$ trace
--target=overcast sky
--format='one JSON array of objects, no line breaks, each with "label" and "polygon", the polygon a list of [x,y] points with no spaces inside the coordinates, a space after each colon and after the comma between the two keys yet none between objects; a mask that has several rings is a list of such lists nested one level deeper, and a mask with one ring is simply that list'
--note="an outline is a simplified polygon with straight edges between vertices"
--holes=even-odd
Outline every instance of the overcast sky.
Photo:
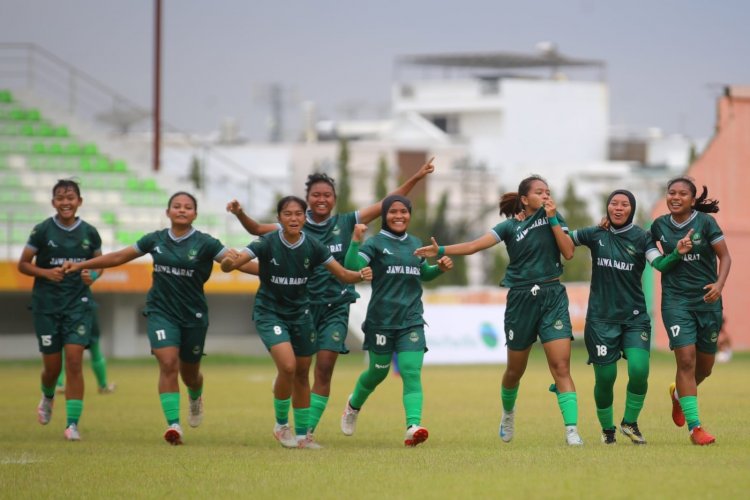
[{"label": "overcast sky", "polygon": [[[360,117],[373,117],[387,109],[396,56],[421,53],[510,51],[533,53],[538,41],[553,41],[566,56],[605,60],[610,94],[611,124],[635,128],[660,127],[669,132],[681,132],[697,138],[711,136],[715,101],[722,84],[750,84],[750,2],[741,0],[636,0],[624,1],[568,0],[455,0],[345,1],[315,0],[164,0],[163,118],[186,131],[207,131],[217,128],[223,117],[234,116],[248,135],[260,139],[268,118],[268,104],[261,89],[276,81],[286,88],[291,119],[296,119],[301,100],[316,101],[319,118],[338,118],[353,104],[361,107]],[[40,45],[141,105],[150,106],[152,80],[153,0],[0,0],[0,42],[30,42]]]}]

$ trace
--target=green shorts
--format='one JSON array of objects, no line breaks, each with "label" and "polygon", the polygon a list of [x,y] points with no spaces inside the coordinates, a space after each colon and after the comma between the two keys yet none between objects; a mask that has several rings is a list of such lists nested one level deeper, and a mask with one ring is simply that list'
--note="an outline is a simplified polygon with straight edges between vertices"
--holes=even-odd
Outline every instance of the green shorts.
[{"label": "green shorts", "polygon": [[318,350],[326,350],[344,354],[349,352],[345,345],[345,341],[348,331],[348,326],[350,303],[343,303],[339,304],[311,304],[310,311],[312,316],[312,320],[317,332],[318,346]]},{"label": "green shorts", "polygon": [[723,314],[722,310],[714,311],[695,311],[679,309],[662,310],[662,318],[669,340],[669,345],[671,350],[689,345],[695,345],[698,351],[708,354],[715,354],[718,349],[717,341],[723,322]]},{"label": "green shorts", "polygon": [[507,296],[505,316],[505,326],[506,344],[508,349],[520,351],[527,349],[539,338],[542,343],[560,339],[572,338],[572,328],[568,309],[569,303],[565,287],[559,281],[555,281],[510,289]]},{"label": "green shorts", "polygon": [[92,323],[95,312],[90,308],[78,308],[62,313],[33,313],[33,319],[34,327],[38,342],[39,351],[44,354],[53,354],[61,352],[65,344],[74,344],[87,346],[91,343]]},{"label": "green shorts", "polygon": [[595,320],[587,320],[585,325],[584,338],[589,357],[588,364],[605,365],[613,363],[620,359],[625,348],[639,348],[650,352],[651,325],[649,321],[632,324],[609,323]]},{"label": "green shorts", "polygon": [[208,324],[186,326],[180,325],[170,318],[157,312],[149,312],[147,316],[147,332],[152,351],[156,349],[167,347],[179,347],[179,360],[189,363],[199,363],[204,353],[204,348]]},{"label": "green shorts", "polygon": [[423,352],[427,351],[423,324],[411,327],[402,329],[385,330],[370,328],[365,329],[365,340],[363,345],[363,349],[379,354],[390,354],[394,352],[411,352],[409,351]]},{"label": "green shorts", "polygon": [[299,319],[293,321],[285,319],[267,311],[260,311],[256,309],[253,315],[256,328],[265,346],[269,350],[275,345],[287,342],[291,343],[295,356],[311,356],[318,352],[317,335],[310,313],[306,313]]}]

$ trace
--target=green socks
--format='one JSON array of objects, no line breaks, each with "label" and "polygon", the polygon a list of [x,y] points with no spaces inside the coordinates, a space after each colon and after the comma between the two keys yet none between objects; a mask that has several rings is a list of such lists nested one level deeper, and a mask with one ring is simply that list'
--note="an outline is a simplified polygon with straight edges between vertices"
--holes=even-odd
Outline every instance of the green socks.
[{"label": "green socks", "polygon": [[558,405],[562,414],[563,419],[565,426],[577,425],[578,414],[577,403],[577,396],[576,392],[557,393]]},{"label": "green socks", "polygon": [[309,421],[310,407],[304,408],[293,408],[295,435],[302,437],[306,436],[309,425]]},{"label": "green socks", "polygon": [[291,403],[291,398],[281,400],[274,398],[273,402],[276,421],[279,425],[283,425],[288,423],[288,418],[289,410]]},{"label": "green socks", "polygon": [[646,394],[635,394],[629,391],[627,391],[626,395],[625,410],[623,418],[623,423],[633,423],[637,422],[640,413],[643,407]]},{"label": "green socks", "polygon": [[698,407],[697,396],[683,396],[679,398],[680,405],[681,405],[688,427],[688,429],[692,431],[692,429],[700,425],[698,413]]},{"label": "green socks", "polygon": [[613,404],[614,395],[613,390],[614,385],[617,375],[617,368],[616,363],[611,363],[606,365],[593,365],[595,375],[594,396],[597,412],[597,416],[602,429],[614,429]]},{"label": "green socks", "polygon": [[97,380],[98,387],[102,388],[107,387],[107,366],[106,359],[103,355],[99,346],[99,342],[90,344],[89,348],[91,355],[92,368]]},{"label": "green socks", "polygon": [[41,385],[41,390],[44,396],[49,399],[54,398],[55,394],[55,386],[47,387],[42,384]]},{"label": "green socks", "polygon": [[397,354],[397,360],[403,384],[403,404],[405,412],[406,422],[407,428],[412,425],[420,425],[421,421],[423,405],[423,393],[421,381],[421,371],[423,363],[424,351],[406,351]]},{"label": "green socks", "polygon": [[189,387],[187,387],[187,391],[190,398],[190,399],[195,400],[199,399],[201,397],[203,390],[203,386],[201,386],[201,387],[197,389],[193,389]]},{"label": "green socks", "polygon": [[311,393],[311,397],[309,419],[309,427],[314,431],[318,424],[326,407],[329,398],[325,396],[319,395],[315,393]]},{"label": "green socks", "polygon": [[82,412],[83,406],[83,400],[73,400],[71,399],[66,401],[67,426],[74,424],[78,424]]},{"label": "green socks", "polygon": [[501,398],[503,410],[507,413],[513,411],[515,406],[515,403],[520,385],[520,384],[513,388],[507,388],[501,385]]},{"label": "green socks", "polygon": [[162,393],[159,395],[163,412],[168,425],[179,423],[180,418],[179,414],[180,410],[180,395],[179,391],[174,393]]},{"label": "green socks", "polygon": [[613,407],[609,405],[609,407],[601,409],[597,407],[596,411],[598,420],[599,420],[602,429],[614,429],[615,427],[613,413]]},{"label": "green socks", "polygon": [[380,354],[369,352],[369,366],[367,370],[362,373],[358,379],[354,390],[350,400],[350,404],[353,408],[360,409],[364,404],[369,396],[380,383],[387,377],[390,367],[392,359],[392,354]]}]

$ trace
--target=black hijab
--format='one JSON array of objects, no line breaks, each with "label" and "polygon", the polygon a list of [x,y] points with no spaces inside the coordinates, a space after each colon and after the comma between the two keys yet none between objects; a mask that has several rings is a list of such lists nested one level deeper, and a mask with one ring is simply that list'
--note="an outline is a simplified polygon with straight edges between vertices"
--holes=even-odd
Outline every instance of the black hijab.
[{"label": "black hijab", "polygon": [[629,216],[624,224],[618,226],[614,224],[609,215],[608,207],[607,210],[607,218],[609,222],[611,227],[618,229],[625,227],[632,223],[636,212],[636,200],[634,196],[629,190],[620,189],[612,192],[609,196],[607,200],[607,208],[611,201],[614,196],[620,194],[625,195],[629,200],[631,207],[631,211]]},{"label": "black hijab", "polygon": [[410,214],[411,214],[412,208],[411,201],[406,197],[399,195],[388,195],[383,201],[381,207],[381,227],[391,233],[397,236],[403,236],[406,231],[398,232],[391,229],[387,224],[387,214],[393,203],[400,202],[404,204]]}]

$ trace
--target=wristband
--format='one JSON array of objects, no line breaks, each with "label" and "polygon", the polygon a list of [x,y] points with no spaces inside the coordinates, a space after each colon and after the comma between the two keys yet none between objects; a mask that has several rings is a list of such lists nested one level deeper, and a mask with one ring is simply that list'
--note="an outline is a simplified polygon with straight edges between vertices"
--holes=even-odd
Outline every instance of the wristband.
[{"label": "wristband", "polygon": [[99,278],[100,274],[93,270],[89,272],[92,282],[96,281]]},{"label": "wristband", "polygon": [[445,254],[445,247],[443,246],[439,246],[438,248],[437,257],[438,259],[444,256]]},{"label": "wristband", "polygon": [[554,216],[550,217],[548,217],[548,221],[550,226],[555,226],[559,225],[559,221],[556,216],[555,214]]}]

